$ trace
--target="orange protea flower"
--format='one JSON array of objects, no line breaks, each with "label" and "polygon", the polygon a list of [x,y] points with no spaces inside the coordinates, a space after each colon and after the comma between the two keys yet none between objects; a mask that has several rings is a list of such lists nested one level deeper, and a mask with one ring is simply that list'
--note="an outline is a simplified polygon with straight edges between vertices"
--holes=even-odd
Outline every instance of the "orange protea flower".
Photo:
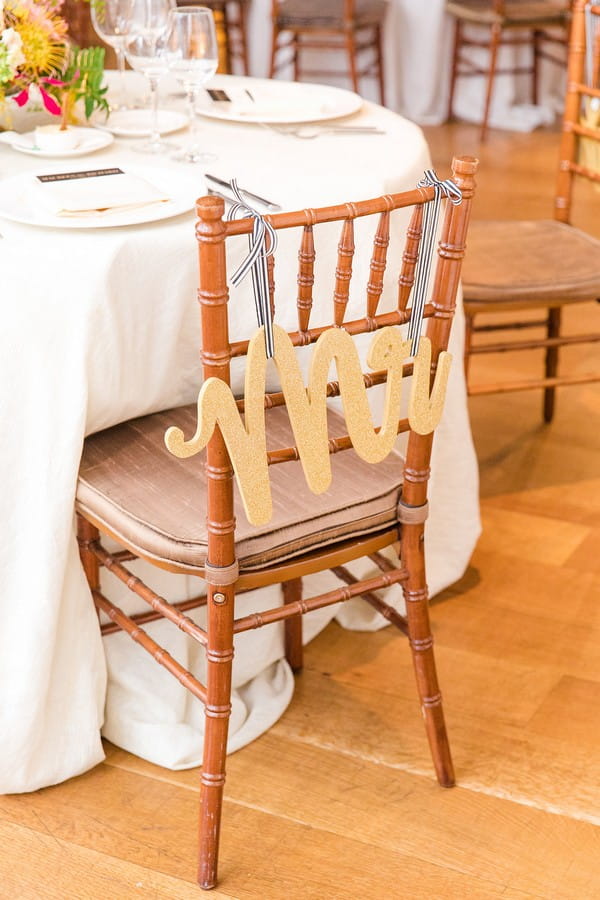
[{"label": "orange protea flower", "polygon": [[51,3],[37,2],[33,3],[28,0],[9,0],[4,9],[6,23],[15,29],[21,37],[25,64],[20,68],[22,72],[34,79],[45,73],[60,71],[65,60],[67,23],[56,12],[56,5]]}]

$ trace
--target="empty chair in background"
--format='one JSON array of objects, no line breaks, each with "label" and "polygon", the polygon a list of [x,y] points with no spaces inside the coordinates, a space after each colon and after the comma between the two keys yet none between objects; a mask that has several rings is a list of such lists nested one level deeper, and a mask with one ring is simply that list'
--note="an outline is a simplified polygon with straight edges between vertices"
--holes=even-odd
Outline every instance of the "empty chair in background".
[{"label": "empty chair in background", "polygon": [[[503,74],[529,74],[531,78],[531,94],[533,105],[538,102],[540,60],[546,59],[564,67],[565,55],[561,50],[567,43],[569,23],[569,3],[565,0],[447,0],[446,11],[454,20],[454,38],[448,107],[448,119],[452,118],[456,82],[459,77],[486,77],[485,97],[481,121],[481,140],[486,136],[496,76]],[[514,47],[527,46],[531,47],[531,65],[498,66],[498,58],[501,47]],[[487,66],[478,65],[469,56],[469,48],[484,48],[488,55]],[[478,33],[473,37],[474,25]]]},{"label": "empty chair in background", "polygon": [[[600,333],[590,332],[561,336],[561,310],[566,305],[595,301],[600,297],[600,241],[571,225],[573,188],[576,176],[600,185],[600,85],[588,85],[598,74],[597,40],[600,4],[587,5],[588,24],[586,29],[586,2],[575,0],[569,45],[568,79],[553,220],[523,221],[473,221],[469,237],[469,251],[463,270],[464,305],[467,322],[465,361],[469,393],[479,395],[537,388],[544,389],[543,419],[550,423],[554,413],[556,388],[563,385],[588,383],[600,380],[600,372],[558,374],[559,351],[562,346],[582,344],[600,340]],[[526,381],[509,377],[497,383],[475,384],[469,376],[469,358],[475,354],[540,349],[545,354],[545,372],[541,378]],[[474,335],[480,332],[512,331],[544,325],[545,337],[526,340],[509,340],[493,343],[473,342]],[[506,313],[509,321],[475,324],[482,313]],[[518,314],[537,310],[545,312],[542,322]]]},{"label": "empty chair in background", "polygon": [[300,80],[307,75],[313,80],[333,74],[331,70],[303,69],[301,56],[307,51],[341,51],[346,55],[347,67],[343,73],[348,77],[355,92],[360,92],[360,82],[363,77],[374,76],[378,85],[380,102],[385,105],[385,93],[382,45],[382,31],[388,0],[272,0],[272,22],[273,32],[270,77],[274,77],[283,66],[292,64],[294,80]]}]

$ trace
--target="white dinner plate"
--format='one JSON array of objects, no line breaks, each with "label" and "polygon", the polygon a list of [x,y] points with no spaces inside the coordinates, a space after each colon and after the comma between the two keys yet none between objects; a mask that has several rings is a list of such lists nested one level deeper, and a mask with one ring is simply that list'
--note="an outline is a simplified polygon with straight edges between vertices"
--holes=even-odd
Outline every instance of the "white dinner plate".
[{"label": "white dinner plate", "polygon": [[7,143],[13,150],[41,157],[54,158],[66,158],[82,156],[107,147],[114,141],[114,135],[91,128],[70,126],[70,131],[76,132],[79,139],[79,146],[66,150],[56,150],[42,149],[36,146],[35,137],[35,131],[19,134],[12,132],[5,133],[2,137],[3,143]]},{"label": "white dinner plate", "polygon": [[206,194],[207,190],[203,176],[199,173],[180,172],[172,169],[128,165],[122,167],[123,171],[142,177],[170,196],[171,200],[158,204],[151,204],[135,209],[128,209],[79,218],[57,216],[41,208],[35,201],[35,195],[31,188],[31,180],[38,175],[71,171],[64,168],[40,170],[34,173],[23,173],[0,180],[0,217],[19,223],[43,227],[78,229],[120,227],[157,221],[173,217],[192,210],[197,198]]},{"label": "white dinner plate", "polygon": [[[327,121],[351,115],[361,108],[363,101],[359,95],[350,91],[325,85],[252,78],[233,78],[225,76],[218,76],[211,80],[206,90],[201,92],[201,98],[196,108],[196,113],[209,118],[235,122],[275,124],[286,124]],[[208,91],[223,90],[230,99],[213,101]]]},{"label": "white dinner plate", "polygon": [[[96,120],[95,127],[119,137],[130,138],[138,138],[150,136],[152,129],[152,110],[140,109],[118,110],[111,113],[106,121]],[[161,134],[168,134],[188,126],[188,118],[186,114],[178,111],[160,109],[158,113],[158,129]]]}]

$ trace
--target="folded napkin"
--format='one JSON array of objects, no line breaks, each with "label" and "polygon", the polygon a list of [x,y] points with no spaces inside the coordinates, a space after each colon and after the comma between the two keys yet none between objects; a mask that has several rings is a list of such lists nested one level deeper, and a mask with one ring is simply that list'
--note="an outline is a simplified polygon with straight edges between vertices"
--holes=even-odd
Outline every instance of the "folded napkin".
[{"label": "folded napkin", "polygon": [[124,172],[118,168],[112,168],[33,176],[32,181],[32,201],[53,215],[61,217],[79,217],[104,215],[169,201],[170,197],[140,176]]}]

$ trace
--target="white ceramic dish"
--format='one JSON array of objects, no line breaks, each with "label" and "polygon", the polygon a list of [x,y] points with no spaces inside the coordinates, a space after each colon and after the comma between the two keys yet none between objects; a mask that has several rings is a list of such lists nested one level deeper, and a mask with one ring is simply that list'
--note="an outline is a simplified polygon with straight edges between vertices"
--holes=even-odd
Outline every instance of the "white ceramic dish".
[{"label": "white ceramic dish", "polygon": [[353,92],[325,85],[252,78],[233,78],[229,81],[227,76],[216,76],[208,85],[208,90],[223,90],[230,97],[230,101],[213,101],[207,91],[201,92],[201,100],[196,109],[197,114],[214,119],[236,122],[275,124],[287,124],[328,121],[351,115],[359,110],[363,103],[362,98]]},{"label": "white ceramic dish", "polygon": [[88,216],[84,218],[73,218],[57,216],[45,211],[32,201],[30,186],[31,180],[37,175],[70,171],[65,168],[39,171],[35,173],[23,173],[0,180],[0,217],[16,222],[40,227],[78,229],[120,227],[158,221],[170,218],[192,210],[197,198],[208,192],[201,173],[178,172],[172,169],[127,165],[122,170],[142,177],[169,195],[172,200],[159,204],[153,204],[143,207]]},{"label": "white ceramic dish", "polygon": [[[110,114],[106,122],[99,119],[94,123],[96,127],[117,137],[130,138],[138,138],[150,136],[152,127],[152,114],[150,110],[142,109],[134,109],[130,110],[118,110]],[[168,110],[159,110],[158,117],[158,125],[160,134],[168,134],[188,126],[188,118],[186,114],[178,111]]]},{"label": "white ceramic dish", "polygon": [[8,144],[13,150],[36,156],[50,158],[69,158],[85,155],[107,147],[114,141],[114,135],[92,128],[71,126],[71,130],[77,134],[78,141],[77,146],[69,149],[53,149],[47,148],[43,149],[37,146],[35,131],[19,134],[15,132],[7,132],[0,136],[3,142]]}]

